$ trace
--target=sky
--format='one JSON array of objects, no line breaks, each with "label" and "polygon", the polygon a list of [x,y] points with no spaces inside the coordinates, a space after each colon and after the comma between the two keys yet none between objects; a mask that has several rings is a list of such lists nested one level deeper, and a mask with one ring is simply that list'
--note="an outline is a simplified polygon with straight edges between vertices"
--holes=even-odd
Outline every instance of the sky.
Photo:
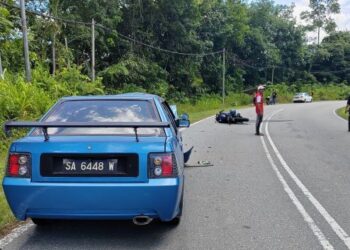
[{"label": "sky", "polygon": [[[335,20],[337,24],[337,30],[345,30],[350,31],[350,0],[338,0],[339,4],[340,4],[341,10],[340,14],[334,15],[333,17]],[[305,10],[309,10],[308,9],[309,0],[275,0],[275,3],[279,4],[283,4],[290,5],[293,3],[295,4],[294,15],[297,17],[298,23],[301,23],[300,18],[300,13]],[[316,35],[311,33],[309,36],[312,37]],[[321,35],[324,36],[324,34]]]}]

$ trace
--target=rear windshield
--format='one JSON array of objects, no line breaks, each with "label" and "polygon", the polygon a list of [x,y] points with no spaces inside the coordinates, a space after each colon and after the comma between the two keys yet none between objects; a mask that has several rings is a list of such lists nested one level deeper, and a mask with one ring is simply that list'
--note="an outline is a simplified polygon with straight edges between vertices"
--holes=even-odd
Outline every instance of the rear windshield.
[{"label": "rear windshield", "polygon": [[[48,122],[159,122],[160,120],[159,115],[150,101],[134,100],[84,100],[80,101],[65,101],[55,107],[43,121]],[[49,128],[47,132],[51,135],[134,135],[134,130],[131,128]],[[152,136],[164,136],[164,130],[159,128],[141,128],[137,130],[139,135]],[[36,129],[33,133],[33,135],[38,135],[42,133],[40,129]]]}]

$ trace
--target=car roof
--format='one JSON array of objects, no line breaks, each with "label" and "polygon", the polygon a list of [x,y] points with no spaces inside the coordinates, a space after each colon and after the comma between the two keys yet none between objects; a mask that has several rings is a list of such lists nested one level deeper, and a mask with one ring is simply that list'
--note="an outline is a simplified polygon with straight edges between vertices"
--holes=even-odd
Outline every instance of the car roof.
[{"label": "car roof", "polygon": [[142,100],[152,100],[159,99],[157,100],[162,101],[164,100],[160,97],[156,95],[145,93],[134,92],[132,93],[127,93],[115,95],[101,95],[81,96],[74,96],[64,97],[60,99],[63,100],[119,100],[127,99]]}]

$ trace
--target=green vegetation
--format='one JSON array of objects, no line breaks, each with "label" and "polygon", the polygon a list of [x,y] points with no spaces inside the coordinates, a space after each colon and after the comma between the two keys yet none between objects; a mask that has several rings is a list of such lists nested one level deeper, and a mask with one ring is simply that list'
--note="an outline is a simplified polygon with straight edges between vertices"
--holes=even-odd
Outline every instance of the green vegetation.
[{"label": "green vegetation", "polygon": [[[87,76],[82,75],[77,67],[73,67],[61,71],[53,77],[43,68],[38,68],[33,71],[33,81],[31,84],[25,83],[23,77],[12,75],[6,75],[5,80],[0,81],[0,124],[7,120],[35,120],[41,117],[55,101],[63,96],[78,95],[82,95],[105,94],[100,79],[92,84]],[[7,150],[9,139],[6,138],[2,129],[0,132],[0,138],[2,142],[0,149],[0,152]]]},{"label": "green vegetation", "polygon": [[[0,188],[0,212],[1,210],[0,219],[0,237],[2,237],[4,231],[8,228],[12,227],[16,222],[16,220],[11,211],[5,198],[2,188]],[[0,164],[0,179],[2,180],[4,170],[3,166],[4,166],[2,162]]]},{"label": "green vegetation", "polygon": [[225,101],[225,105],[223,105],[222,100],[219,96],[215,95],[206,96],[202,97],[198,100],[194,101],[189,101],[181,103],[177,103],[178,111],[180,115],[184,112],[188,113],[190,117],[192,123],[209,116],[213,115],[223,109],[238,108],[238,107],[250,104],[252,100],[250,96],[246,94],[237,94],[231,93],[226,97]]},{"label": "green vegetation", "polygon": [[[1,231],[1,229],[7,225],[8,225],[16,220],[15,219],[12,214],[9,208],[3,192],[2,187],[0,189],[0,212],[1,210],[0,217],[0,233]],[[1,181],[4,173],[4,163],[5,159],[4,154],[1,154],[0,166],[0,179]],[[0,234],[1,237],[1,233]]]},{"label": "green vegetation", "polygon": [[336,27],[336,23],[332,17],[332,14],[340,14],[340,6],[337,0],[310,0],[309,6],[311,10],[307,11],[303,11],[301,14],[301,18],[312,23],[306,26],[307,30],[312,31],[317,31],[318,36],[317,37],[317,44],[321,43],[320,42],[320,32],[321,28],[325,30],[329,33],[330,32],[334,32]]},{"label": "green vegetation", "polygon": [[[279,5],[269,0],[248,1],[196,0],[180,0],[176,1],[154,0],[79,1],[57,0],[27,0],[26,8],[31,11],[28,15],[30,57],[32,68],[44,68],[51,73],[58,74],[70,65],[77,64],[84,75],[91,75],[91,21],[93,17],[96,22],[96,71],[108,93],[121,91],[123,89],[152,92],[174,100],[182,100],[186,98],[199,98],[204,95],[220,94],[222,90],[222,49],[226,48],[226,94],[251,88],[258,84],[279,83],[283,82],[287,85],[320,84],[334,83],[348,85],[350,81],[350,32],[337,32],[330,14],[339,12],[338,0],[326,1],[310,1],[311,12],[304,12],[302,17],[311,22],[307,25],[298,25],[293,14],[293,6]],[[18,7],[0,6],[0,54],[6,74],[22,74],[24,69],[21,37],[19,36],[20,24]],[[306,30],[324,29],[329,34],[318,45],[307,43]],[[43,18],[32,12],[55,15],[60,19]],[[11,6],[16,6],[16,0],[3,0]],[[219,53],[203,56],[198,55],[213,52]],[[85,23],[73,23],[77,21]]]},{"label": "green vegetation", "polygon": [[345,113],[345,107],[341,108],[340,108],[336,110],[336,113],[341,117],[345,119],[348,119],[348,113]]}]

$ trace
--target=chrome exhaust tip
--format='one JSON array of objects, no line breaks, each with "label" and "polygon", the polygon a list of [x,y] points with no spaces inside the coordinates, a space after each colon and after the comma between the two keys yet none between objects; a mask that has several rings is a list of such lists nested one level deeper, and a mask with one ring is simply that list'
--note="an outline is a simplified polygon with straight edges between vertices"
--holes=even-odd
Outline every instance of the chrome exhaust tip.
[{"label": "chrome exhaust tip", "polygon": [[132,222],[136,225],[142,226],[147,225],[152,222],[153,218],[149,217],[150,216],[146,216],[140,215],[142,216],[135,216],[132,221],[134,221]]}]

